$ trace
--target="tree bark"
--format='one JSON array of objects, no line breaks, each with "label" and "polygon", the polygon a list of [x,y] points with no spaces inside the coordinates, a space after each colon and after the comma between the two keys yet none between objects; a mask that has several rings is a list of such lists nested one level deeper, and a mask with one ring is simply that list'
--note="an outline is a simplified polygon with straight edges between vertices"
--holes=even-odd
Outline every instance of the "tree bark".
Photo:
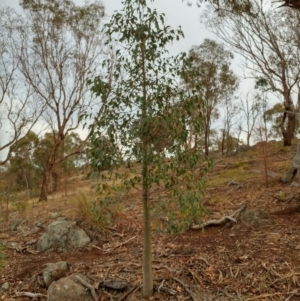
[{"label": "tree bark", "polygon": [[204,136],[205,155],[208,156],[209,152],[209,127],[207,124],[205,127],[205,138]]},{"label": "tree bark", "polygon": [[46,165],[43,173],[43,177],[40,194],[39,201],[47,201],[48,191],[49,180],[50,174],[55,164],[55,155],[57,151],[63,140],[63,135],[60,135],[50,152],[48,156]]},{"label": "tree bark", "polygon": [[[281,124],[281,130],[283,137],[283,142],[284,146],[291,146],[292,144],[292,140],[294,137],[295,128],[296,122],[296,115],[292,113],[290,113],[284,112],[284,113]],[[286,128],[284,125],[286,119],[287,119],[287,123]]]},{"label": "tree bark", "polygon": [[[142,152],[142,172],[143,214],[143,297],[146,298],[153,296],[153,279],[152,262],[151,239],[151,221],[149,203],[149,175],[148,173],[149,157],[147,141],[143,139]],[[142,130],[143,138],[148,133],[147,129],[144,122],[147,118],[147,83],[146,70],[145,43],[145,39],[141,43],[141,52],[142,56],[141,61],[142,71],[143,81],[142,79],[143,87],[142,114],[143,126]]]}]

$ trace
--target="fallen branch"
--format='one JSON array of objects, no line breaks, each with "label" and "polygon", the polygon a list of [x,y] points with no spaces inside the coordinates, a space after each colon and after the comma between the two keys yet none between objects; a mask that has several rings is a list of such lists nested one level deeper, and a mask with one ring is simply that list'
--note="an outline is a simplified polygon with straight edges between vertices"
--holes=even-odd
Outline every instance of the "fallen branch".
[{"label": "fallen branch", "polygon": [[124,242],[118,244],[111,249],[113,250],[117,248],[126,244],[136,238],[136,236],[134,236]]},{"label": "fallen branch", "polygon": [[282,293],[279,292],[275,293],[274,293],[258,295],[258,296],[245,299],[245,301],[250,301],[257,300],[263,298],[271,297],[276,296],[280,296],[287,295],[298,296],[300,295],[296,292],[286,292]]},{"label": "fallen branch", "polygon": [[100,281],[97,286],[97,288],[103,287],[116,290],[124,290],[128,287],[128,283],[126,281],[112,280],[103,280],[105,281]]},{"label": "fallen branch", "polygon": [[118,300],[118,301],[122,301],[126,300],[129,295],[132,294],[137,290],[143,286],[141,285],[137,285],[139,286],[136,286],[131,289],[123,296],[119,299]]},{"label": "fallen branch", "polygon": [[228,187],[231,186],[236,186],[236,189],[239,189],[244,187],[245,186],[241,183],[237,182],[234,180],[232,180],[232,181],[228,183]]},{"label": "fallen branch", "polygon": [[243,206],[230,215],[229,216],[225,216],[218,220],[211,220],[200,225],[193,225],[192,224],[191,229],[199,230],[197,229],[202,229],[209,226],[213,226],[225,224],[227,221],[231,221],[235,223],[237,223],[237,221],[236,219],[240,214],[242,212],[246,209],[247,205],[248,204],[244,204]]},{"label": "fallen branch", "polygon": [[8,247],[7,248],[15,250],[17,252],[23,253],[27,252],[35,255],[39,253],[39,251],[34,250],[30,249],[28,245],[24,245],[21,243],[11,242],[13,243],[10,243],[4,246]]},{"label": "fallen branch", "polygon": [[39,293],[23,292],[15,292],[16,297],[27,297],[34,298],[43,297],[47,298],[47,295],[44,295]]},{"label": "fallen branch", "polygon": [[276,283],[285,279],[290,278],[296,276],[300,276],[300,273],[295,272],[291,272],[293,273],[290,273],[287,275],[280,277],[282,278],[277,279],[270,284],[270,285],[274,285]]},{"label": "fallen branch", "polygon": [[128,243],[137,237],[135,236],[133,237],[132,237],[129,239],[121,243],[116,244],[118,245],[113,246],[110,248],[106,250],[103,249],[97,246],[93,245],[91,245],[92,247],[97,249],[101,251],[102,253],[106,254],[110,253],[117,248],[122,246]]},{"label": "fallen branch", "polygon": [[98,296],[95,290],[94,286],[93,286],[81,278],[80,276],[76,275],[77,280],[84,286],[89,289],[95,301],[99,300],[98,299]]},{"label": "fallen branch", "polygon": [[300,196],[299,194],[296,194],[294,195],[289,199],[285,202],[289,203],[294,199],[299,200]]},{"label": "fallen branch", "polygon": [[183,286],[186,291],[191,297],[194,301],[197,301],[198,300],[195,295],[193,291],[191,291],[183,281],[175,277],[173,277],[173,279]]},{"label": "fallen branch", "polygon": [[174,296],[178,293],[176,291],[170,288],[168,288],[164,286],[163,287],[164,283],[164,279],[161,284],[161,285],[154,285],[154,290],[158,291],[159,292],[164,292],[169,294],[173,296]]}]

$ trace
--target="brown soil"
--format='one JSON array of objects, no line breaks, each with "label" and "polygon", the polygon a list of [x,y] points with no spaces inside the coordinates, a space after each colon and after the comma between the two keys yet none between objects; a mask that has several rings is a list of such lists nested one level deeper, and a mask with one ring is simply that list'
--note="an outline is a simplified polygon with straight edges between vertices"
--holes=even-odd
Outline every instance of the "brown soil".
[{"label": "brown soil", "polygon": [[[278,178],[270,179],[269,188],[265,188],[263,173],[240,179],[228,178],[226,183],[208,186],[204,202],[208,211],[205,220],[217,219],[232,213],[246,202],[248,209],[262,208],[270,212],[274,222],[272,225],[249,229],[244,227],[239,223],[230,223],[201,230],[189,230],[175,236],[153,232],[153,263],[155,283],[157,287],[173,289],[175,295],[157,290],[151,300],[191,300],[195,301],[226,300],[248,301],[253,300],[300,300],[300,206],[298,202],[299,188],[291,187],[279,183]],[[29,247],[25,249],[14,247],[6,249],[7,259],[1,271],[0,285],[5,282],[10,282],[10,291],[0,290],[0,300],[30,300],[30,298],[15,296],[15,291],[38,292],[46,295],[47,291],[41,280],[42,271],[47,263],[65,260],[71,265],[71,273],[78,272],[85,274],[96,281],[111,279],[128,281],[129,288],[123,292],[108,290],[101,291],[98,300],[141,300],[142,268],[142,227],[140,197],[135,193],[135,197],[127,200],[124,206],[135,204],[130,211],[119,215],[113,226],[101,233],[84,221],[79,221],[79,225],[87,231],[93,241],[87,248],[69,253],[56,253],[32,254]],[[50,217],[45,212],[62,210],[61,215],[65,212],[72,212],[74,205],[64,203],[59,199],[43,204],[38,204],[23,216],[24,220],[22,226],[32,230],[37,222],[44,219],[46,226],[58,217]],[[243,160],[248,162],[243,173],[251,173],[251,168],[261,169],[262,163],[257,159],[258,155],[254,153],[252,159],[249,155],[245,160],[240,157],[218,160],[215,168],[210,177],[211,181],[222,180],[222,173]],[[26,242],[39,238],[43,230],[24,236],[21,231],[8,231],[11,221],[1,224],[0,240],[10,247],[13,241],[24,247]],[[287,153],[275,151],[270,153],[268,159],[269,169],[281,176],[286,169],[288,160],[292,157],[294,149]],[[242,183],[242,187],[230,184],[232,180]]]}]

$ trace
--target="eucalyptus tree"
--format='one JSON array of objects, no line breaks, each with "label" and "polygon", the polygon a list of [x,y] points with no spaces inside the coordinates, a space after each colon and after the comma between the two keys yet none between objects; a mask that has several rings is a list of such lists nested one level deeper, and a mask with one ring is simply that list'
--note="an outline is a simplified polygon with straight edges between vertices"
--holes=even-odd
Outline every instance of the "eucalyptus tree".
[{"label": "eucalyptus tree", "polygon": [[295,129],[296,117],[294,113],[297,109],[296,103],[299,93],[300,70],[298,67],[300,62],[299,29],[300,16],[298,11],[294,10],[287,10],[283,18],[282,10],[275,10],[263,1],[255,0],[251,0],[253,10],[256,16],[222,12],[222,14],[214,12],[210,10],[205,14],[207,28],[213,32],[224,42],[245,59],[244,64],[245,68],[251,71],[249,76],[252,76],[266,82],[272,91],[280,98],[284,109],[280,126],[284,145],[287,146],[291,144]]},{"label": "eucalyptus tree", "polygon": [[[187,4],[191,6],[191,5],[196,4],[199,8],[203,3],[204,2],[210,4],[214,9],[216,11],[224,11],[237,13],[244,14],[251,14],[252,12],[252,5],[251,0],[181,0],[186,2]],[[296,1],[298,0],[294,0],[292,1]]]},{"label": "eucalyptus tree", "polygon": [[[191,115],[198,103],[197,95],[188,95],[187,91],[180,88],[179,82],[182,71],[187,67],[189,61],[183,53],[175,57],[168,57],[166,47],[175,40],[179,40],[184,35],[181,29],[174,30],[165,24],[165,16],[148,6],[146,0],[125,0],[123,9],[113,15],[110,21],[106,26],[107,43],[116,48],[113,76],[115,85],[110,85],[110,75],[91,78],[88,82],[93,92],[101,99],[107,99],[102,118],[96,119],[91,129],[91,143],[96,145],[98,138],[105,132],[109,138],[111,143],[121,147],[123,151],[122,159],[136,176],[125,181],[126,185],[142,185],[143,223],[143,297],[150,297],[153,293],[153,281],[151,251],[151,217],[153,212],[158,212],[166,218],[167,226],[172,230],[179,230],[189,226],[192,221],[198,222],[203,212],[201,202],[204,181],[203,172],[200,168],[196,174],[197,164],[201,158],[201,153],[197,150],[188,150],[184,147],[188,134],[188,127],[185,117]],[[169,133],[169,140],[162,151],[157,151],[156,136],[160,128],[154,126],[163,120],[163,130]],[[150,202],[150,188],[156,185],[164,187],[167,197],[159,196],[157,204]],[[97,166],[101,153],[94,151],[91,165]],[[108,60],[103,64],[107,70],[113,63]],[[141,171],[133,170],[136,165],[141,165]],[[198,127],[202,127],[202,119],[198,117]],[[112,155],[110,160],[118,160]]]},{"label": "eucalyptus tree", "polygon": [[[72,150],[79,150],[81,145],[82,145],[82,141],[78,134],[79,133],[71,132],[66,135],[63,142],[59,147],[56,152],[53,159],[55,160],[55,166],[51,169],[51,173],[49,175],[49,183],[53,185],[48,186],[48,191],[53,192],[58,190],[60,180],[63,174],[71,173],[75,171],[81,160],[81,153],[74,154]],[[44,174],[47,167],[47,159],[49,154],[55,143],[57,134],[52,132],[47,132],[40,138],[37,144],[34,149],[32,156],[32,162],[35,167],[36,176],[42,178],[43,174]]]},{"label": "eucalyptus tree", "polygon": [[232,132],[234,128],[234,126],[238,123],[240,111],[241,109],[239,105],[234,97],[228,97],[223,101],[222,105],[223,111],[223,117],[222,124],[223,122],[223,127],[221,131],[222,132],[221,149],[223,156],[226,150],[226,155],[231,155],[234,150],[234,148],[237,148],[239,143],[238,139],[236,139],[232,136]]},{"label": "eucalyptus tree", "polygon": [[22,189],[26,188],[27,190],[31,190],[37,186],[38,182],[37,180],[38,176],[35,172],[35,167],[33,159],[33,154],[39,142],[38,135],[31,130],[22,140],[20,140],[16,143],[12,149],[12,153],[9,162],[8,168],[9,172],[15,176],[16,182],[18,189]]},{"label": "eucalyptus tree", "polygon": [[[192,47],[189,53],[189,56],[192,61],[190,69],[183,72],[183,79],[190,89],[196,89],[199,95],[199,103],[198,110],[194,111],[195,116],[194,120],[202,116],[204,124],[204,150],[206,155],[209,155],[210,135],[212,122],[219,117],[218,107],[221,103],[233,96],[238,87],[238,78],[230,68],[231,62],[233,58],[233,54],[229,51],[221,44],[209,39],[205,39],[201,45]],[[195,145],[197,145],[197,138],[199,134],[194,129],[193,123],[191,123],[190,130],[195,134]]]},{"label": "eucalyptus tree", "polygon": [[0,151],[3,155],[3,159],[0,162],[0,166],[8,162],[14,149],[20,140],[25,138],[37,121],[44,107],[35,105],[37,100],[33,93],[32,87],[24,84],[18,71],[20,65],[20,61],[17,52],[21,47],[21,41],[16,38],[16,30],[23,26],[20,16],[11,8],[7,7],[0,10],[0,136]]},{"label": "eucalyptus tree", "polygon": [[[99,73],[99,65],[104,56],[103,37],[101,33],[101,26],[104,15],[104,5],[98,1],[86,3],[82,6],[76,6],[73,1],[65,0],[22,0],[21,5],[25,14],[22,25],[17,32],[22,43],[19,50],[20,71],[27,84],[31,88],[38,99],[41,106],[45,107],[45,111],[42,116],[44,122],[52,132],[54,140],[53,147],[49,150],[45,164],[39,200],[47,200],[47,188],[51,171],[57,163],[56,154],[67,135],[79,127],[82,113],[88,109],[100,110],[101,104],[95,105],[93,95],[86,86],[87,73],[94,74]],[[66,155],[65,158],[78,153],[84,145],[86,138],[83,143]]]},{"label": "eucalyptus tree", "polygon": [[240,101],[241,107],[240,105],[242,115],[243,117],[243,121],[241,125],[241,129],[246,135],[247,146],[249,147],[250,145],[250,140],[255,126],[261,113],[262,107],[263,104],[259,95],[260,94],[254,93],[247,93],[245,97],[241,95]]}]

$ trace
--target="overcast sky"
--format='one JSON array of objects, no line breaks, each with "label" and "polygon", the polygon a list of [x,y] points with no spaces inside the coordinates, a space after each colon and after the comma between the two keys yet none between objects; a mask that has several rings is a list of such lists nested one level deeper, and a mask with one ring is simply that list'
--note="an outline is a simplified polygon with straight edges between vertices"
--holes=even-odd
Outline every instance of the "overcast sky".
[{"label": "overcast sky", "polygon": [[[186,1],[182,3],[182,0],[155,0],[153,5],[156,7],[158,12],[162,12],[166,14],[166,23],[172,27],[176,27],[181,26],[186,37],[173,45],[170,49],[171,54],[177,54],[182,51],[188,51],[192,45],[198,45],[202,42],[204,38],[213,38],[212,34],[207,31],[204,26],[200,23],[199,19],[200,9],[194,5],[191,7],[187,6]],[[108,16],[111,16],[115,10],[120,10],[122,7],[122,0],[102,0],[105,6],[106,12]],[[7,5],[19,10],[19,0],[0,0],[0,8]],[[79,5],[84,4],[84,0],[74,0]]]}]

